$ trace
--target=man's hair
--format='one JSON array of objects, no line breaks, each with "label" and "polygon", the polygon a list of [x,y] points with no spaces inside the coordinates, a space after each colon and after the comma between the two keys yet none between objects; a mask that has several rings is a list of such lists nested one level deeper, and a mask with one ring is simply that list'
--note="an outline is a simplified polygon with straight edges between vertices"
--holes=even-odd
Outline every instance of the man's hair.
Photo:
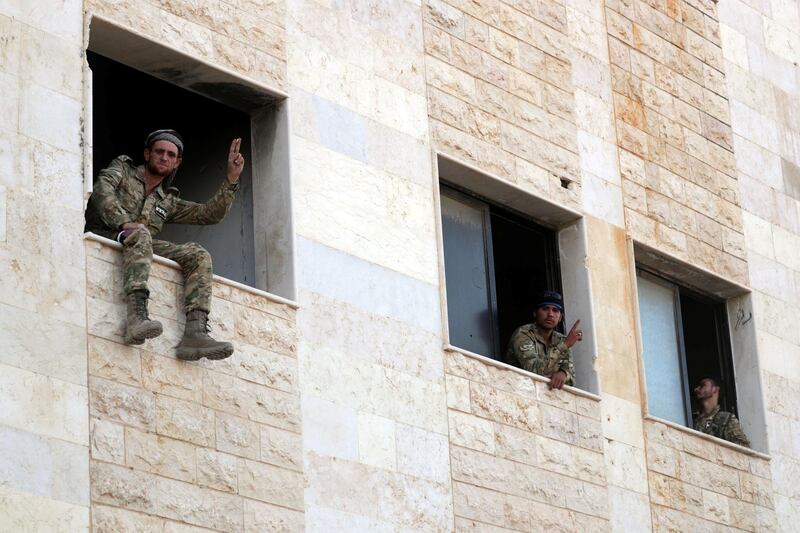
[{"label": "man's hair", "polygon": [[563,299],[560,293],[550,290],[546,290],[537,294],[534,302],[536,311],[537,310],[542,307],[549,305],[558,308],[562,313],[564,309]]},{"label": "man's hair", "polygon": [[721,384],[720,386],[721,381],[719,377],[715,375],[704,375],[702,376],[696,380],[695,385],[696,386],[700,385],[701,382],[707,379],[711,381],[713,385],[718,387],[721,388]]},{"label": "man's hair", "polygon": [[164,140],[175,144],[178,150],[178,155],[182,157],[184,146],[184,142],[182,137],[177,131],[170,129],[162,129],[151,132],[146,139],[144,145],[148,149],[156,142],[160,140]]}]

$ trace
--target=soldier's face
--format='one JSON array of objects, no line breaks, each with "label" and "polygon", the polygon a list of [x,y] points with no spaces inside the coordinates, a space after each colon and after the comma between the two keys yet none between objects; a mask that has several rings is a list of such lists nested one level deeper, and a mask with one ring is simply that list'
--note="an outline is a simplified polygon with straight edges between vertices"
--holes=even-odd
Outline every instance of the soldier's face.
[{"label": "soldier's face", "polygon": [[550,305],[545,305],[537,309],[535,313],[535,321],[538,326],[545,329],[553,329],[557,326],[561,319],[561,311],[557,307]]},{"label": "soldier's face", "polygon": [[144,150],[144,158],[150,173],[158,176],[165,177],[177,169],[182,160],[179,154],[177,146],[169,141],[159,140],[154,143],[151,147]]},{"label": "soldier's face", "polygon": [[714,385],[713,381],[709,379],[704,379],[698,383],[694,390],[696,398],[700,400],[712,397],[714,394],[718,393],[719,389],[718,386]]}]

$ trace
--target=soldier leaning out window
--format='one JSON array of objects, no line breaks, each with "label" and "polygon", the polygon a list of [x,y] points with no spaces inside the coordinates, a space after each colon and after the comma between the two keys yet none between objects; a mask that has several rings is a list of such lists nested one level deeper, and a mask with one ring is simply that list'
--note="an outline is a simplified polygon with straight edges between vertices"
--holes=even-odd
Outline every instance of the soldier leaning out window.
[{"label": "soldier leaning out window", "polygon": [[564,308],[562,296],[556,291],[544,291],[537,295],[535,303],[534,322],[520,327],[512,334],[506,354],[506,361],[534,373],[550,378],[550,388],[560,389],[565,385],[575,386],[575,369],[570,348],[582,338],[582,331],[578,328],[580,320],[576,321],[566,336],[555,329],[562,321]]},{"label": "soldier leaning out window", "polygon": [[216,194],[206,203],[201,204],[180,199],[178,190],[170,185],[181,163],[184,151],[183,139],[175,130],[157,130],[148,135],[144,144],[144,164],[136,166],[130,157],[123,155],[116,158],[100,172],[87,208],[85,230],[116,240],[123,245],[124,290],[127,304],[127,316],[124,341],[128,344],[140,344],[162,333],[162,324],[148,317],[147,302],[149,296],[148,283],[153,253],[175,260],[181,267],[185,281],[185,301],[186,324],[184,334],[177,348],[177,357],[184,360],[223,359],[234,353],[232,343],[217,341],[207,334],[212,288],[212,262],[209,253],[197,243],[176,244],[154,238],[166,223],[207,225],[220,222],[230,210],[245,162],[240,150],[241,138],[233,139],[228,153],[227,174]]}]

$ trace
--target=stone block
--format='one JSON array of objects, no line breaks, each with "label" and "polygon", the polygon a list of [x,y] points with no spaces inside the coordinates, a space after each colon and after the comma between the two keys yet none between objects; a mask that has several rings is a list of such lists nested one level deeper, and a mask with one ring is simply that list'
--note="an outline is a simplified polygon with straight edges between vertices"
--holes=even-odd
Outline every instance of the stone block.
[{"label": "stone block", "polygon": [[470,389],[472,410],[474,414],[484,418],[530,431],[536,431],[540,426],[539,413],[535,403],[521,397],[499,391],[491,387],[471,382]]},{"label": "stone block", "polygon": [[753,503],[759,506],[765,507],[770,509],[774,509],[773,494],[773,489],[771,480],[755,476],[745,472],[739,472],[739,480],[741,488],[741,498],[745,501]]},{"label": "stone block", "polygon": [[578,416],[578,437],[576,443],[577,445],[587,449],[599,452],[603,450],[604,441],[601,422],[591,418]]},{"label": "stone block", "polygon": [[681,451],[679,459],[679,479],[694,486],[707,489],[731,497],[739,497],[742,493],[738,471],[729,467],[718,465],[713,462],[690,455]]},{"label": "stone block", "polygon": [[126,428],[125,433],[126,438],[125,442],[126,464],[136,469],[192,483],[196,481],[196,470],[195,447],[188,443],[149,433],[145,433],[132,428]]},{"label": "stone block", "polygon": [[617,487],[608,486],[610,523],[612,531],[633,531],[649,533],[651,528],[650,503],[646,495],[621,489]]},{"label": "stone block", "polygon": [[729,502],[729,498],[717,493],[706,490],[703,490],[703,501],[704,517],[709,520],[728,525],[731,525],[731,518]]},{"label": "stone block", "polygon": [[429,84],[442,90],[447,93],[460,98],[468,102],[475,101],[476,92],[474,79],[463,71],[458,70],[451,66],[434,58],[429,58],[426,64],[427,79]]},{"label": "stone block", "polygon": [[225,492],[236,493],[238,489],[238,463],[239,459],[237,457],[205,448],[196,448],[197,485],[206,487]]},{"label": "stone block", "polygon": [[298,510],[303,510],[303,497],[304,479],[302,474],[262,463],[241,459],[238,467],[239,489],[239,494],[248,497]]},{"label": "stone block", "polygon": [[80,154],[80,147],[82,104],[78,98],[71,97],[31,82],[25,82],[22,87],[19,115],[19,127],[21,132],[32,138],[55,147],[74,154]]},{"label": "stone block", "polygon": [[501,424],[494,423],[494,453],[499,457],[534,466],[537,466],[537,450],[532,441],[533,434],[523,430]]},{"label": "stone block", "polygon": [[202,389],[204,370],[199,366],[190,364],[176,359],[165,357],[149,352],[143,352],[141,359],[142,381],[145,388],[156,393],[166,395],[193,402],[200,402],[202,398],[203,388]]},{"label": "stone block", "polygon": [[120,422],[126,425],[153,431],[156,427],[156,396],[151,392],[99,378],[90,378],[90,399],[89,403],[91,415]]},{"label": "stone block", "polygon": [[154,509],[154,514],[190,524],[226,531],[240,531],[243,526],[243,499],[236,496],[212,490],[201,488],[184,482],[163,478],[155,478],[155,485],[151,491]]},{"label": "stone block", "polygon": [[347,459],[356,460],[359,456],[358,442],[359,428],[359,416],[353,408],[320,399],[308,394],[304,394],[302,401],[304,427],[303,428],[303,448],[322,454]]},{"label": "stone block", "polygon": [[262,426],[260,429],[260,445],[261,449],[260,460],[274,465],[298,471],[302,471],[303,467],[302,458],[302,443],[301,436],[295,433],[271,427]]},{"label": "stone block", "polygon": [[496,437],[493,423],[488,420],[464,413],[453,411],[449,411],[449,427],[450,441],[454,444],[479,451],[490,453],[494,453],[495,449],[495,441]]},{"label": "stone block", "polygon": [[156,429],[159,434],[193,443],[200,446],[215,446],[215,415],[212,410],[194,403],[159,395],[156,396],[155,423]]},{"label": "stone block", "polygon": [[93,502],[103,503],[132,510],[153,514],[156,506],[156,496],[155,492],[157,477],[152,475],[127,468],[110,464],[92,461],[90,466],[91,480],[91,497]]},{"label": "stone block", "polygon": [[125,464],[125,446],[124,427],[108,421],[97,418],[92,418],[90,422],[90,455],[93,459],[120,464]]},{"label": "stone block", "polygon": [[263,347],[275,352],[290,355],[295,354],[297,340],[294,327],[286,321],[255,309],[243,307],[238,309],[235,320],[235,331],[237,339],[245,343]]},{"label": "stone block", "polygon": [[443,484],[447,484],[450,478],[450,471],[448,457],[448,438],[444,435],[400,424],[396,428],[397,470],[401,473]]},{"label": "stone block", "polygon": [[76,531],[87,531],[90,526],[89,511],[88,507],[74,505],[51,499],[30,494],[20,494],[6,488],[0,488],[0,529],[17,532],[31,532],[46,531],[50,533],[70,533]]},{"label": "stone block", "polygon": [[240,416],[247,417],[255,421],[268,424],[285,429],[294,430],[299,429],[299,403],[296,396],[255,384],[224,374],[210,371],[206,371],[203,380],[203,403],[209,407],[222,411]]},{"label": "stone block", "polygon": [[604,519],[608,519],[608,492],[607,487],[585,482],[580,483],[571,483],[565,485],[565,491],[566,507],[569,509]]},{"label": "stone block", "polygon": [[140,350],[134,347],[121,344],[94,336],[89,336],[88,340],[89,362],[89,374],[115,382],[135,386],[141,386],[141,375]]},{"label": "stone block", "polygon": [[572,477],[577,477],[578,462],[574,456],[573,451],[573,447],[563,442],[547,438],[537,436],[535,439],[536,459],[537,466],[547,470]]},{"label": "stone block", "polygon": [[301,533],[305,530],[305,521],[303,513],[276,506],[271,505],[252,500],[244,499],[244,529],[245,533],[277,532],[284,533]]},{"label": "stone block", "polygon": [[164,529],[164,520],[160,518],[119,508],[102,505],[92,505],[92,531],[99,533],[117,533],[125,531],[134,531],[142,533],[163,533]]},{"label": "stone block", "polygon": [[621,442],[613,441],[608,441],[605,450],[605,458],[607,469],[608,483],[634,492],[647,493],[647,469],[645,465],[645,457],[644,450]]},{"label": "stone block", "polygon": [[446,374],[445,379],[445,383],[447,391],[447,404],[448,408],[468,412],[470,411],[470,404],[469,381],[463,378]]},{"label": "stone block", "polygon": [[390,470],[396,470],[398,457],[397,448],[397,424],[392,420],[367,413],[358,413],[358,457],[361,463]]},{"label": "stone block", "polygon": [[[86,336],[85,329],[80,327],[34,313],[12,305],[0,304],[0,328],[5,348],[0,355],[0,363],[29,371],[84,387],[87,381]],[[30,331],[36,331],[37,335],[31,335]]]},{"label": "stone block", "polygon": [[236,375],[240,378],[286,392],[292,392],[296,390],[297,378],[297,364],[295,359],[284,355],[270,352],[245,344],[237,346]]},{"label": "stone block", "polygon": [[456,516],[474,520],[519,531],[529,529],[532,517],[527,500],[509,495],[462,483],[454,483],[453,490],[454,509]]},{"label": "stone block", "polygon": [[216,413],[216,446],[218,450],[236,455],[253,459],[258,459],[260,456],[260,430],[257,424],[246,419],[222,413]]},{"label": "stone block", "polygon": [[540,412],[541,434],[547,437],[571,444],[577,443],[578,437],[578,415],[552,406],[542,404],[539,408]]},{"label": "stone block", "polygon": [[648,442],[647,447],[647,469],[672,477],[677,477],[678,454],[678,450],[656,442]]}]

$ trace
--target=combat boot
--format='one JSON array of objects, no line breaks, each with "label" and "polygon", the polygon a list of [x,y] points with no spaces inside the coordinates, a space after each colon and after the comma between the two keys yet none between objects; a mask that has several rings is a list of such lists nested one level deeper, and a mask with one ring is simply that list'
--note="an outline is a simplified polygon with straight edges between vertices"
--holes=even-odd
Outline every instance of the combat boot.
[{"label": "combat boot", "polygon": [[184,360],[198,360],[204,357],[215,360],[227,358],[232,355],[234,348],[232,344],[228,342],[218,341],[209,336],[208,313],[200,310],[192,310],[187,315],[184,334],[177,348],[177,358]]},{"label": "combat boot", "polygon": [[134,290],[126,296],[127,310],[127,315],[125,335],[124,340],[125,344],[136,345],[144,344],[145,340],[159,336],[163,332],[162,324],[157,321],[149,319],[147,306],[148,294],[146,290]]}]

